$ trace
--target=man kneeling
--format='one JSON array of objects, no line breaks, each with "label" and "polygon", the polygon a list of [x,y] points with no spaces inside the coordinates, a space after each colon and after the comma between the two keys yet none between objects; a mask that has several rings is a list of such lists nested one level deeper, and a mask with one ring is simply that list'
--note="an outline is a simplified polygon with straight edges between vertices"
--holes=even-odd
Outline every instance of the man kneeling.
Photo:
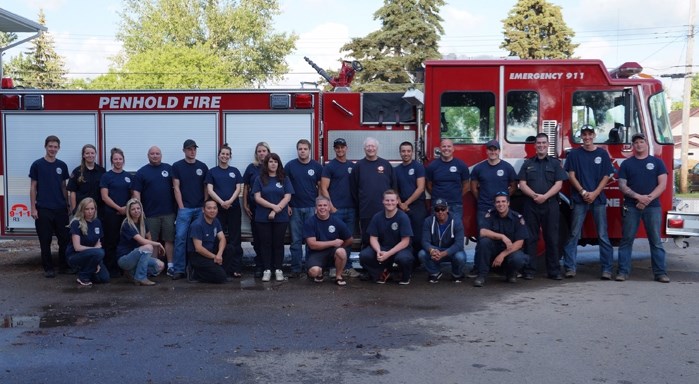
[{"label": "man kneeling", "polygon": [[225,236],[222,230],[222,226],[217,218],[218,210],[216,202],[210,199],[205,202],[203,209],[203,215],[196,219],[190,226],[190,234],[191,242],[187,245],[190,247],[188,252],[189,264],[187,277],[190,282],[196,281],[221,284],[228,280],[227,276],[232,272],[232,251],[227,247]]},{"label": "man kneeling", "polygon": [[352,244],[352,234],[342,220],[330,214],[330,200],[322,195],[316,198],[315,215],[309,217],[304,224],[303,233],[308,249],[306,262],[308,269],[308,276],[318,283],[323,282],[323,269],[334,264],[336,273],[335,281],[337,285],[344,286],[346,282],[342,275],[348,256],[345,248]]},{"label": "man kneeling", "polygon": [[434,214],[426,218],[423,225],[421,249],[417,255],[429,274],[429,283],[437,283],[442,275],[439,265],[444,262],[451,262],[452,276],[452,281],[459,283],[463,281],[466,262],[466,255],[464,251],[464,229],[461,221],[454,218],[448,211],[448,203],[443,199],[436,199],[434,203]]}]

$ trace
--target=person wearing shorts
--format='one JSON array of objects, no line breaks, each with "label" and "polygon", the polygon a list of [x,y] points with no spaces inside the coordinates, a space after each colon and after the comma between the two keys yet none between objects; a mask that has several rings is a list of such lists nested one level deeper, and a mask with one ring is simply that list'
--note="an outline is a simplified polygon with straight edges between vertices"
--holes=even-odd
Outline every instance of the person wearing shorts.
[{"label": "person wearing shorts", "polygon": [[324,269],[334,265],[336,274],[335,281],[337,285],[343,286],[347,284],[343,277],[343,272],[348,256],[346,249],[352,242],[352,233],[339,217],[330,214],[330,200],[324,196],[318,196],[316,200],[315,207],[316,213],[305,221],[304,225],[303,234],[308,248],[307,257],[308,276],[318,283],[322,282]]}]

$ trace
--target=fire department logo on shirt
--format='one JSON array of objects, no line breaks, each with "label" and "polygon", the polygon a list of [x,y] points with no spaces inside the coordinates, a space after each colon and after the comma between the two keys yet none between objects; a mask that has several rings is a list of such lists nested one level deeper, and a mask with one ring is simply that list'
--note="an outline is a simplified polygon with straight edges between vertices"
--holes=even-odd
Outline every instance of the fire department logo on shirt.
[{"label": "fire department logo on shirt", "polygon": [[352,167],[348,167],[347,170],[347,171],[350,175],[352,172]]},{"label": "fire department logo on shirt", "polygon": [[594,160],[595,164],[599,164],[597,165],[601,164],[602,159],[600,159],[602,158],[598,156],[597,158],[596,156]]},{"label": "fire department logo on shirt", "polygon": [[497,176],[502,177],[504,174],[504,170],[499,170],[496,172]]},{"label": "fire department logo on shirt", "polygon": [[213,238],[214,237],[216,237],[217,233],[216,228],[212,229]]},{"label": "fire department logo on shirt", "polygon": [[378,172],[379,173],[384,173],[384,167],[382,166],[380,166],[377,168]]},{"label": "fire department logo on shirt", "polygon": [[126,181],[128,183],[132,182],[131,181],[129,177],[127,176],[128,177],[124,177],[124,181]]},{"label": "fire department logo on shirt", "polygon": [[198,169],[197,168],[196,173],[198,176],[202,176],[203,172],[202,169]]},{"label": "fire department logo on shirt", "polygon": [[236,177],[234,172],[230,172],[229,175],[230,178],[234,178]]},{"label": "fire department logo on shirt", "polygon": [[161,173],[162,177],[168,177],[169,175],[168,171],[167,170],[163,170]]},{"label": "fire department logo on shirt", "polygon": [[330,225],[328,228],[328,232],[331,233],[335,233],[336,229],[337,228],[333,225]]},{"label": "fire department logo on shirt", "polygon": [[315,172],[313,169],[309,169],[307,172],[309,176],[314,176]]},{"label": "fire department logo on shirt", "polygon": [[649,163],[647,164],[646,165],[646,169],[651,171],[654,170],[655,166],[653,163]]},{"label": "fire department logo on shirt", "polygon": [[399,223],[395,222],[391,224],[391,229],[395,231],[398,230],[398,224]]},{"label": "fire department logo on shirt", "polygon": [[408,172],[408,175],[412,176],[412,174],[413,176],[415,172],[414,169],[411,168]]},{"label": "fire department logo on shirt", "polygon": [[457,172],[457,167],[455,166],[451,166],[449,169],[450,172],[453,173]]},{"label": "fire department logo on shirt", "polygon": [[276,185],[276,187],[281,189],[283,186],[281,182],[277,182]]},{"label": "fire department logo on shirt", "polygon": [[62,173],[62,169],[59,167],[56,168],[56,173],[59,175],[63,174]]},{"label": "fire department logo on shirt", "polygon": [[100,233],[100,229],[101,228],[98,227],[94,228],[94,231],[96,235],[99,235]]}]

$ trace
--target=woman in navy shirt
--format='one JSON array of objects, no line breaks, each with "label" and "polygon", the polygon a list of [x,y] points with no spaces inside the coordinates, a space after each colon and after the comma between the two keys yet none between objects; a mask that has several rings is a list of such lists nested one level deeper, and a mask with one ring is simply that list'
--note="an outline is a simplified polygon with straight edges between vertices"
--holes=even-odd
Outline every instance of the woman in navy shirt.
[{"label": "woman in navy shirt", "polygon": [[272,267],[275,271],[275,281],[284,281],[284,276],[281,269],[284,255],[284,238],[289,222],[288,204],[294,191],[290,181],[285,176],[280,157],[275,153],[271,153],[265,157],[260,175],[255,182],[252,190],[257,206],[255,210],[255,218],[264,268],[262,282],[270,281]]},{"label": "woman in navy shirt", "polygon": [[69,225],[71,238],[66,252],[69,265],[78,270],[78,274],[77,283],[83,286],[91,286],[93,281],[96,283],[108,283],[110,278],[109,273],[103,263],[104,253],[101,243],[101,239],[103,236],[102,226],[100,221],[97,217],[97,206],[95,201],[90,197],[86,197],[80,201],[73,219]]},{"label": "woman in navy shirt", "polygon": [[136,285],[151,286],[157,284],[148,279],[148,275],[156,276],[164,269],[165,264],[156,257],[159,255],[164,255],[164,248],[161,243],[151,240],[151,236],[147,226],[141,202],[137,199],[130,199],[126,204],[127,217],[123,222],[121,226],[119,243],[117,248],[118,260],[118,264],[133,281]]},{"label": "woman in navy shirt", "polygon": [[119,277],[119,271],[116,262],[116,248],[119,241],[119,232],[121,224],[126,217],[126,202],[129,200],[131,192],[131,174],[124,171],[124,155],[122,150],[118,148],[111,148],[111,159],[112,169],[103,175],[100,182],[100,190],[102,199],[105,205],[103,221],[105,232],[104,240],[105,256],[105,263],[112,277]]},{"label": "woman in navy shirt", "polygon": [[76,167],[71,174],[68,182],[67,189],[70,193],[70,208],[72,213],[75,214],[77,206],[83,198],[90,197],[97,203],[97,212],[100,217],[103,213],[103,206],[100,191],[100,182],[102,175],[106,172],[104,168],[95,162],[96,156],[96,149],[94,145],[90,144],[82,146],[80,166]]}]

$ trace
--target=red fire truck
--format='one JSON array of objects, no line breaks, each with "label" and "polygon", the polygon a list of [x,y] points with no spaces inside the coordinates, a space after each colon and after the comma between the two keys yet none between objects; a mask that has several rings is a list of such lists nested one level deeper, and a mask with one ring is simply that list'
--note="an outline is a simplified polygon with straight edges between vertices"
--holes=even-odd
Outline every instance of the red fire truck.
[{"label": "red fire truck", "polygon": [[[60,157],[71,169],[79,164],[81,147],[88,142],[97,146],[99,163],[108,166],[107,155],[113,146],[124,149],[127,170],[134,171],[147,162],[146,151],[152,144],[161,147],[164,161],[171,163],[182,158],[181,145],[185,139],[192,138],[199,144],[198,158],[211,166],[215,166],[217,147],[226,142],[233,148],[232,164],[242,171],[253,158],[255,143],[265,140],[284,162],[295,158],[295,142],[304,137],[314,143],[313,156],[322,162],[333,158],[332,141],[342,136],[348,143],[348,159],[363,158],[362,142],[369,136],[379,139],[381,157],[399,163],[398,144],[404,141],[416,142],[418,157],[426,163],[437,157],[440,139],[449,138],[455,142],[455,155],[472,167],[486,158],[484,144],[491,139],[500,140],[502,157],[518,170],[525,158],[535,155],[533,136],[544,131],[550,138],[549,153],[564,160],[569,149],[580,145],[579,132],[582,125],[592,125],[596,128],[598,145],[608,150],[616,167],[632,153],[630,138],[634,133],[643,132],[649,139],[651,153],[672,169],[673,142],[662,85],[658,80],[640,76],[641,68],[637,63],[628,63],[608,72],[602,62],[595,60],[491,60],[487,61],[426,61],[424,93],[415,89],[404,93],[359,93],[340,90],[325,92],[314,89],[276,90],[80,91],[52,91],[4,88],[0,90],[1,164],[0,237],[34,235],[34,225],[29,212],[29,164],[44,154],[43,139],[52,133],[61,139]],[[667,223],[665,236],[683,237],[699,234],[699,218],[693,214],[673,210],[672,178],[668,179],[667,191],[661,199]],[[607,186],[609,238],[617,242],[621,236],[621,207],[623,197],[615,181]],[[468,236],[475,236],[475,209],[466,209],[464,221]],[[597,237],[590,222],[584,226],[581,244],[594,244]],[[476,207],[470,193],[464,200],[465,207]],[[562,192],[563,210],[567,209],[567,186]],[[563,215],[561,228],[565,231],[568,215]]]}]

